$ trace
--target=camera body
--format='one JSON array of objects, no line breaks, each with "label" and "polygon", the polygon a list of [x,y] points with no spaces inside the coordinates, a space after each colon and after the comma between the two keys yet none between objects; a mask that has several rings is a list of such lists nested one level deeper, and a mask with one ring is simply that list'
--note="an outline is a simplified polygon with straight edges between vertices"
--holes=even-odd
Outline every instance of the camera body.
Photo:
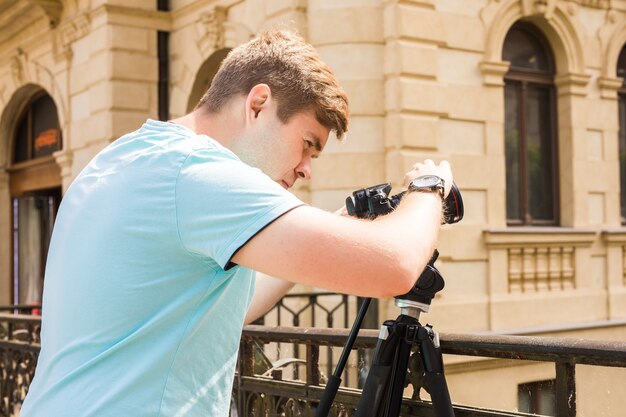
[{"label": "camera body", "polygon": [[[400,202],[406,191],[400,193],[395,195],[390,195],[392,187],[390,183],[385,183],[355,191],[346,200],[346,206],[348,213],[352,216],[365,219],[373,219],[381,215],[387,214],[394,210]],[[461,196],[460,191],[453,181],[449,194],[444,202],[444,215],[443,223],[448,224],[457,223],[463,218],[464,212],[463,202]]]}]

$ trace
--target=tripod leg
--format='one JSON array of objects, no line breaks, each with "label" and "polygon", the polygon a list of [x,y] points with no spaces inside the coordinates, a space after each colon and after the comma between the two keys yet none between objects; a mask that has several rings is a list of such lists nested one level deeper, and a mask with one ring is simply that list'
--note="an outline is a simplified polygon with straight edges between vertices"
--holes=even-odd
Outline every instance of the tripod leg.
[{"label": "tripod leg", "polygon": [[390,387],[389,379],[393,368],[400,336],[397,331],[397,323],[391,320],[383,323],[381,331],[370,369],[357,406],[355,417],[382,417],[384,410],[381,406],[382,402],[387,398]]},{"label": "tripod leg", "polygon": [[420,352],[424,367],[426,380],[434,409],[437,417],[454,417],[454,413],[444,373],[442,355],[440,347],[435,345],[433,339],[435,335],[431,327],[428,326],[424,327],[420,327],[417,336],[418,336]]},{"label": "tripod leg", "polygon": [[401,325],[402,331],[401,330],[402,337],[398,341],[398,348],[395,362],[392,368],[393,372],[392,381],[384,415],[384,417],[398,417],[400,412],[408,366],[409,358],[410,357],[413,337],[406,337],[407,331],[412,331],[416,326]]}]

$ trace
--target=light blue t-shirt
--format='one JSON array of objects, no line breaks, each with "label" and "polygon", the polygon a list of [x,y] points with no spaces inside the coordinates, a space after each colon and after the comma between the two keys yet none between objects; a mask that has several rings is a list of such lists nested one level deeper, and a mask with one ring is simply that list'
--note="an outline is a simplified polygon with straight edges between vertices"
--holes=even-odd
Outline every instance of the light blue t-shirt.
[{"label": "light blue t-shirt", "polygon": [[21,417],[77,417],[81,416],[116,417],[199,416],[227,417],[243,320],[254,289],[255,272],[229,263],[232,255],[260,230],[286,212],[303,203],[257,169],[248,166],[214,140],[179,125],[149,120],[137,131],[121,137],[97,155],[79,175],[64,196],[54,228],[46,270],[43,303],[42,348],[34,378],[22,409]]}]

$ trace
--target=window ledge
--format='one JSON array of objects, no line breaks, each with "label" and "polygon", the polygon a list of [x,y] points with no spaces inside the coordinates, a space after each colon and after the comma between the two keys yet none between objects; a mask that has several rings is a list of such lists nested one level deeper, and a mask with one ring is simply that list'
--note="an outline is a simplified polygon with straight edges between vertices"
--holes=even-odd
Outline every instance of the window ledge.
[{"label": "window ledge", "polygon": [[[488,247],[506,247],[536,245],[559,245],[566,244],[569,246],[588,246],[592,244],[599,232],[594,229],[585,229],[561,227],[510,227],[508,228],[497,228],[487,229],[483,231],[485,242]],[[623,232],[626,240],[626,228]]]},{"label": "window ledge", "polygon": [[626,243],[626,226],[621,228],[617,228],[605,229],[601,231],[602,237],[605,242],[609,245],[621,245]]}]

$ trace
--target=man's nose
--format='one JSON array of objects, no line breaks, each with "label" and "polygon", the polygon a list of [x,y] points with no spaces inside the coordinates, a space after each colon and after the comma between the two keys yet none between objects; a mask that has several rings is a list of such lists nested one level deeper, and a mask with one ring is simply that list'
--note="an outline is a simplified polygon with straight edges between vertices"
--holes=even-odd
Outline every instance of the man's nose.
[{"label": "man's nose", "polygon": [[308,158],[304,160],[296,167],[296,172],[299,178],[308,180],[311,179],[311,162],[310,158]]}]

